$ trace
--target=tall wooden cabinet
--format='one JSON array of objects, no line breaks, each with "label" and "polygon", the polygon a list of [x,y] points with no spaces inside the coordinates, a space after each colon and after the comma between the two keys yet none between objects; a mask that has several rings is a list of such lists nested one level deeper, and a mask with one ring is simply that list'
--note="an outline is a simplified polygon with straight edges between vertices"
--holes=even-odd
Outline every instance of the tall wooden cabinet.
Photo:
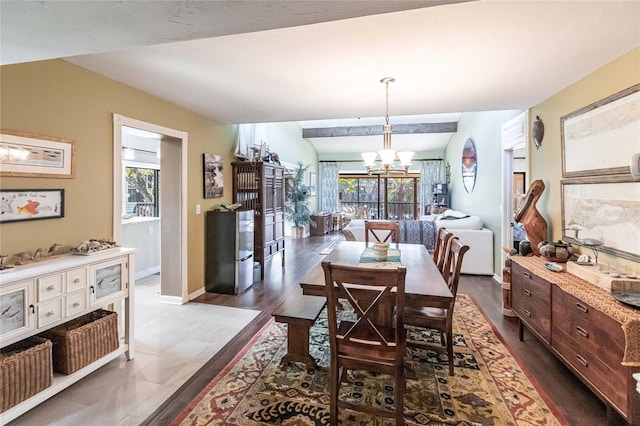
[{"label": "tall wooden cabinet", "polygon": [[233,174],[233,203],[242,203],[242,209],[254,209],[254,258],[260,263],[261,279],[264,279],[264,272],[265,260],[277,253],[281,253],[283,267],[285,246],[284,229],[284,204],[285,200],[284,181],[284,167],[272,163],[258,162],[233,162],[232,166]]}]

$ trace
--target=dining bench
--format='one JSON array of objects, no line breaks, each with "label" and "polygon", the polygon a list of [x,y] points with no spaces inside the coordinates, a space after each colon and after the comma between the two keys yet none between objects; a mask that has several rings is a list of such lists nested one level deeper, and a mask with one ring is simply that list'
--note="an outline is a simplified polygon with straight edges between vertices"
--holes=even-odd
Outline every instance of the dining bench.
[{"label": "dining bench", "polygon": [[317,364],[315,360],[309,353],[309,336],[310,328],[316,320],[327,302],[325,297],[299,294],[292,294],[275,309],[272,314],[277,322],[288,324],[287,338],[288,345],[287,350],[287,354],[281,359],[281,363],[287,363],[292,361],[303,363],[312,368],[316,368]]}]

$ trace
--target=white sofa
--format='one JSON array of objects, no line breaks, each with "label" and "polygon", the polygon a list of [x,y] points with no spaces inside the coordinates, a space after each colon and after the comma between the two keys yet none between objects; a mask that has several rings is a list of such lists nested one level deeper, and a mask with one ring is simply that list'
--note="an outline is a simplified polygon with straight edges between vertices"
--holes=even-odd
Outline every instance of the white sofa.
[{"label": "white sofa", "polygon": [[[454,233],[463,244],[467,245],[471,248],[465,255],[462,267],[462,273],[466,274],[485,275],[493,275],[493,231],[483,227],[483,221],[478,216],[470,216],[455,212],[461,218],[453,219],[451,215],[453,211],[449,210],[450,215],[443,214],[441,215],[421,216],[420,221],[435,221],[435,230],[441,227],[445,227]],[[352,238],[358,241],[365,241],[364,220],[354,219],[344,228],[347,239]],[[429,249],[433,248],[426,246]]]}]

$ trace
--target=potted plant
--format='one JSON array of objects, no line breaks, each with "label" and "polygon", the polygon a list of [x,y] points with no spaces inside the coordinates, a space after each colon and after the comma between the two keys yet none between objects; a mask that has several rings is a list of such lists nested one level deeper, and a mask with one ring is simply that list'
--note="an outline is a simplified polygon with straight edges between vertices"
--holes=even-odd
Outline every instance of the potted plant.
[{"label": "potted plant", "polygon": [[292,227],[292,238],[302,238],[304,229],[307,224],[311,226],[316,226],[315,222],[311,219],[311,212],[308,206],[308,200],[311,195],[311,188],[304,183],[305,173],[311,165],[304,165],[299,161],[299,165],[291,178],[285,180],[286,183],[285,192],[288,203],[285,204],[284,209],[286,219],[294,224]]}]

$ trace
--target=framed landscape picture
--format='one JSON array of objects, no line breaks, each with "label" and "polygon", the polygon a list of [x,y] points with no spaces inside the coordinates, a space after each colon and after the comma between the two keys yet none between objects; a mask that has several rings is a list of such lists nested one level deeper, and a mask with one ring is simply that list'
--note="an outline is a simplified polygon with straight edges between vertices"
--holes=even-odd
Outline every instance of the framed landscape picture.
[{"label": "framed landscape picture", "polygon": [[209,154],[203,153],[203,176],[204,198],[217,198],[223,196],[223,161],[220,155]]},{"label": "framed landscape picture", "polygon": [[638,219],[640,215],[640,182],[609,182],[603,183],[583,181],[562,181],[562,218],[563,238],[568,241],[579,243],[579,239],[592,238],[605,242],[603,246],[599,247],[599,251],[605,252],[636,261],[640,261],[640,223]]},{"label": "framed landscape picture", "polygon": [[44,177],[53,178],[74,178],[75,142],[70,140],[43,136],[32,135],[27,133],[2,130],[0,134],[0,176]]},{"label": "framed landscape picture", "polygon": [[573,177],[582,177],[603,175],[630,174],[630,162],[633,154],[638,152],[640,143],[640,83],[578,110],[561,118],[562,173],[564,178]]}]

